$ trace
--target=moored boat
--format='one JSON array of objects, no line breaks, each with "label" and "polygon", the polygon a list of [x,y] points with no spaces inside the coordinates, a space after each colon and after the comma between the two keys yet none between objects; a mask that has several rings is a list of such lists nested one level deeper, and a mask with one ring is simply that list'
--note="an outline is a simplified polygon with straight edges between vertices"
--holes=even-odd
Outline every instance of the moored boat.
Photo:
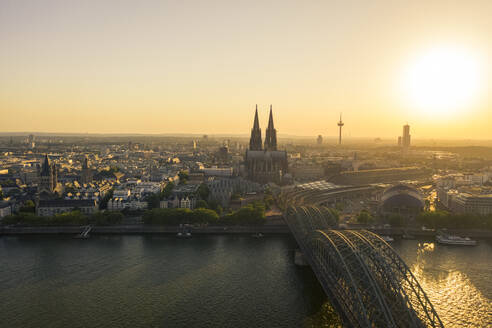
[{"label": "moored boat", "polygon": [[191,227],[188,225],[180,225],[178,232],[176,236],[179,238],[191,238],[192,236],[191,231]]},{"label": "moored boat", "polygon": [[473,240],[468,237],[463,237],[452,235],[449,234],[441,230],[440,230],[436,236],[436,239],[439,244],[448,245],[474,246],[477,245],[477,241]]},{"label": "moored boat", "polygon": [[395,239],[390,236],[384,235],[380,237],[382,238],[382,239],[387,242],[393,242],[394,240]]}]

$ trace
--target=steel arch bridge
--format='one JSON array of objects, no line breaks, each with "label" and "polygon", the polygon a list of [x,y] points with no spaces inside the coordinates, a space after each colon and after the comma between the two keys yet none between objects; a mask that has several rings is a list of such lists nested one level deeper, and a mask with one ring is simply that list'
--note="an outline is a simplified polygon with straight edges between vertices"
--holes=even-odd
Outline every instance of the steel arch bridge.
[{"label": "steel arch bridge", "polygon": [[393,249],[377,235],[365,230],[333,230],[329,227],[336,225],[336,219],[331,209],[309,205],[297,205],[284,208],[284,216],[289,227],[300,247],[306,260],[313,270],[333,306],[338,313],[346,327],[443,327],[442,323],[425,293],[405,263]]}]

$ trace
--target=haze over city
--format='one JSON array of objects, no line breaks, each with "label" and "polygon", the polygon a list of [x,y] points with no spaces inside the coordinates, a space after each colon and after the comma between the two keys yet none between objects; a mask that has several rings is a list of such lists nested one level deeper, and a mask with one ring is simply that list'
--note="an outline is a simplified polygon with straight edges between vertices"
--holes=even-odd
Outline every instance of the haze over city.
[{"label": "haze over city", "polygon": [[47,327],[186,328],[190,327],[279,328],[317,327],[490,328],[492,323],[492,37],[492,0],[249,0],[0,0],[0,326],[8,328]]},{"label": "haze over city", "polygon": [[252,109],[259,104],[261,122],[267,119],[269,105],[273,104],[280,135],[315,136],[336,136],[338,115],[343,112],[346,136],[393,138],[401,133],[401,125],[410,123],[415,138],[490,139],[491,108],[492,2],[486,1],[311,1],[307,3],[295,1],[138,1],[38,1],[2,0],[0,6],[0,131],[7,132],[143,133],[148,134],[174,133],[247,134],[250,130]]}]

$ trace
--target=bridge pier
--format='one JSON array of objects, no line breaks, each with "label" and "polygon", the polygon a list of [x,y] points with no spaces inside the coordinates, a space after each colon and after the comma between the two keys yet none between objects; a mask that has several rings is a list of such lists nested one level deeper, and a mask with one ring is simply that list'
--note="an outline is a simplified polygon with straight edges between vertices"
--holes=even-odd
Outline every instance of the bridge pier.
[{"label": "bridge pier", "polygon": [[295,252],[294,263],[298,266],[309,266],[309,265],[305,259],[303,254],[300,249],[296,249]]}]

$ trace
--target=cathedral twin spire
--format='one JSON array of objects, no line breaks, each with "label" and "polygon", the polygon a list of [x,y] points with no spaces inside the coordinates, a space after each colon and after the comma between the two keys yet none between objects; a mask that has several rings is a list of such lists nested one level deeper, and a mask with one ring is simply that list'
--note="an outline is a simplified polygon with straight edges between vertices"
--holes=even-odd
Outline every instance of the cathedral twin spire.
[{"label": "cathedral twin spire", "polygon": [[[276,129],[274,128],[272,108],[272,105],[270,105],[270,109],[269,120],[265,138],[264,149],[267,150],[273,151],[277,150],[277,144]],[[251,132],[250,145],[250,150],[262,150],[262,143],[261,130],[259,126],[258,111],[256,104],[255,116],[254,121],[253,128]]]}]

